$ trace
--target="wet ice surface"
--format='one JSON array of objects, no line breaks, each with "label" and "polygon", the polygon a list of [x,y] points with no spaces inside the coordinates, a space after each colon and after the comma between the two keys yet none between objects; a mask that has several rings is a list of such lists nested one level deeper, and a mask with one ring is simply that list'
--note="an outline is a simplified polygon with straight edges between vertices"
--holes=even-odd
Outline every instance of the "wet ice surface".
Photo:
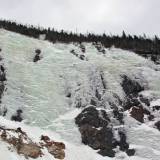
[{"label": "wet ice surface", "polygon": [[[53,44],[46,41],[37,40],[2,30],[0,30],[0,48],[2,48],[2,53],[1,53],[7,72],[6,92],[4,94],[1,108],[7,107],[8,111],[6,118],[9,119],[15,113],[18,108],[23,110],[24,123],[33,126],[37,126],[43,129],[50,130],[59,134],[64,140],[77,145],[81,145],[80,133],[74,123],[74,119],[82,110],[74,108],[79,98],[84,106],[89,103],[95,92],[95,86],[97,87],[100,93],[104,91],[100,76],[102,72],[105,80],[106,86],[104,97],[106,110],[111,109],[107,101],[114,101],[115,100],[113,96],[114,93],[122,99],[124,98],[124,93],[121,86],[121,75],[125,74],[143,84],[143,85],[147,91],[144,92],[145,95],[153,97],[155,100],[160,99],[160,67],[155,65],[151,62],[133,53],[114,48],[106,49],[106,54],[99,53],[92,44],[85,44],[86,50],[85,56],[87,60],[82,60],[70,53],[73,48],[78,55],[83,54],[78,46],[74,44],[67,44],[59,43]],[[136,128],[132,127],[128,128],[128,137],[132,145],[138,147],[137,156],[146,158],[156,160],[160,157],[160,152],[159,143],[160,133],[149,127],[151,130],[146,130],[141,125],[138,129],[137,125]],[[42,50],[42,59],[36,63],[33,62],[36,48]],[[90,154],[86,160],[95,159]],[[122,154],[116,159],[124,159]],[[69,92],[72,97],[66,97]],[[139,159],[135,156],[129,159]]]}]

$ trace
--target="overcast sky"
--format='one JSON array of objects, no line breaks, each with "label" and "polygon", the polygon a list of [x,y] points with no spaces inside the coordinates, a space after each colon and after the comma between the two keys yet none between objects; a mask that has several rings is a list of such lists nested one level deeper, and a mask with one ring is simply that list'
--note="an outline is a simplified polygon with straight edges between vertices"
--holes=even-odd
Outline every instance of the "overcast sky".
[{"label": "overcast sky", "polygon": [[115,34],[120,34],[124,29],[127,33],[136,34],[141,34],[145,33],[148,35],[160,35],[160,0],[0,0],[0,18],[6,19],[15,20],[19,22],[37,25],[48,27],[48,26],[53,27],[59,30],[62,29],[69,31],[76,31],[85,33],[89,31],[96,33],[103,33],[103,32]]}]

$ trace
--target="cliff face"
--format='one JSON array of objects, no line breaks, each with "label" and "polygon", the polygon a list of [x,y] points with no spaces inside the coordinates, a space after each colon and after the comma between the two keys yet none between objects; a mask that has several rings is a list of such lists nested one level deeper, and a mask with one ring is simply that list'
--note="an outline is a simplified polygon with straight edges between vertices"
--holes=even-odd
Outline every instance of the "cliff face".
[{"label": "cliff face", "polygon": [[[45,153],[34,158],[49,160],[55,158],[50,153],[57,149],[53,144],[53,140],[57,142],[63,142],[66,147],[62,149],[63,158],[69,160],[80,160],[127,159],[150,159],[159,160],[160,151],[159,142],[160,134],[159,129],[160,113],[160,66],[155,64],[151,60],[143,58],[132,52],[114,48],[107,49],[102,44],[88,43],[71,43],[67,44],[61,43],[57,43],[53,44],[46,41],[30,38],[1,29],[0,34],[1,77],[0,81],[2,85],[0,113],[1,139],[0,144],[3,148],[0,152],[4,159],[9,160],[21,160],[25,157],[17,155],[31,146],[21,141],[20,145],[25,144],[23,148],[16,148],[11,142],[10,146],[14,152],[7,150],[8,139],[4,140],[4,130],[13,136],[13,133],[5,129],[9,129],[21,136],[16,130],[20,127],[22,131],[26,133],[30,140],[38,145],[37,153]],[[42,135],[50,138],[46,142],[41,140]],[[38,148],[45,147],[44,151]]]}]

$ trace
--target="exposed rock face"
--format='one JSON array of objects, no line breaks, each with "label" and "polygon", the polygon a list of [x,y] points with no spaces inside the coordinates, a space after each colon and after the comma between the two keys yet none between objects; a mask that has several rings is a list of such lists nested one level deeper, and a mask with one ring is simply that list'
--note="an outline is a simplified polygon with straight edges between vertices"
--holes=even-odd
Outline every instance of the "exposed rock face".
[{"label": "exposed rock face", "polygon": [[152,107],[154,112],[156,110],[159,111],[160,110],[160,106],[158,105]]},{"label": "exposed rock face", "polygon": [[122,76],[123,79],[122,84],[121,84],[125,93],[127,96],[131,94],[136,95],[140,92],[144,90],[144,87],[143,87],[137,82],[133,80],[132,80],[125,75]]},{"label": "exposed rock face", "polygon": [[128,110],[132,107],[136,106],[137,107],[142,107],[142,106],[138,98],[133,96],[134,95],[130,95],[126,97],[124,103],[123,101],[123,106],[124,110]]},{"label": "exposed rock face", "polygon": [[11,118],[12,121],[16,121],[21,122],[23,120],[22,115],[23,111],[20,109],[18,109],[16,114],[11,117]]},{"label": "exposed rock face", "polygon": [[115,118],[121,123],[119,124],[124,124],[123,117],[124,117],[123,112],[118,110],[119,109],[114,109],[113,112],[114,118]]},{"label": "exposed rock face", "polygon": [[47,136],[43,136],[42,134],[41,139],[42,140],[46,143],[45,144],[41,144],[46,147],[49,153],[51,154],[56,158],[60,159],[64,159],[65,158],[65,154],[64,150],[65,148],[65,144],[61,142],[59,142],[51,141],[49,137]]},{"label": "exposed rock face", "polygon": [[82,138],[82,142],[87,145],[88,145],[94,149],[100,149],[99,153],[104,156],[107,156],[114,157],[115,153],[113,150],[113,148],[115,148],[113,141],[114,141],[112,130],[112,128],[108,126],[110,120],[109,119],[107,116],[106,112],[103,110],[97,110],[95,107],[91,106],[82,111],[76,118],[75,121],[79,128]]},{"label": "exposed rock face", "polygon": [[131,116],[137,120],[138,121],[142,123],[144,122],[144,112],[143,108],[139,107],[132,107],[131,109],[131,113],[130,111]]},{"label": "exposed rock face", "polygon": [[36,62],[40,60],[41,59],[40,54],[41,54],[41,50],[40,49],[36,49],[35,52],[36,54],[33,60],[33,62]]},{"label": "exposed rock face", "polygon": [[[16,148],[18,154],[22,154],[23,155],[27,158],[29,157],[33,158],[37,158],[41,156],[42,154],[41,147],[37,144],[32,142],[30,138],[28,137],[26,133],[21,130],[21,128],[17,128],[16,130],[12,129],[2,129],[1,137],[3,141],[4,141]],[[14,136],[12,135],[14,132]]]},{"label": "exposed rock face", "polygon": [[45,143],[40,142],[38,145],[38,143],[34,143],[27,135],[26,133],[21,130],[21,128],[13,129],[6,129],[2,127],[0,129],[0,138],[5,142],[12,146],[16,149],[17,153],[23,155],[27,158],[33,158],[35,159],[40,157],[44,155],[43,152],[42,153],[44,147],[46,147],[49,153],[55,157],[53,158],[63,159],[65,158],[65,154],[64,150],[65,148],[65,144],[61,142],[57,142],[50,140],[51,139],[47,136],[43,136],[42,134],[41,140],[45,141],[43,142]]},{"label": "exposed rock face", "polygon": [[[6,75],[6,70],[3,64],[1,64],[0,67],[0,104],[1,102],[2,96],[6,88],[5,87],[5,81],[7,80]],[[0,114],[3,116],[5,116],[7,113],[7,108],[2,108],[4,109],[0,110]],[[0,61],[4,60],[3,59],[0,55]]]},{"label": "exposed rock face", "polygon": [[160,131],[160,121],[159,121],[155,123],[156,128]]},{"label": "exposed rock face", "polygon": [[0,66],[0,98],[1,98],[5,88],[5,84],[3,83],[7,80],[6,77],[5,69],[1,64]]},{"label": "exposed rock face", "polygon": [[139,93],[144,90],[144,87],[142,86],[137,82],[128,78],[127,76],[121,76],[123,77],[122,86],[126,95],[125,100],[122,105],[124,109],[124,110],[128,110],[130,113],[130,115],[138,121],[142,123],[144,122],[144,115],[147,115],[149,120],[155,119],[154,118],[154,117],[147,108],[143,107],[145,106],[143,105],[150,106],[150,100]]},{"label": "exposed rock face", "polygon": [[53,155],[55,158],[60,159],[64,159],[65,157],[65,153],[63,149],[65,148],[62,148],[54,144],[51,145],[48,145],[47,148],[49,153]]},{"label": "exposed rock face", "polygon": [[[74,49],[69,52],[71,53],[75,56],[81,60],[83,60],[87,61],[87,59],[85,55],[84,54],[80,54],[76,53],[76,51]],[[85,48],[81,48],[80,46],[82,53],[85,53]]]},{"label": "exposed rock face", "polygon": [[[82,140],[83,143],[87,145],[88,145],[94,149],[99,149],[98,153],[104,156],[114,157],[115,156],[115,152],[114,150],[118,145],[121,151],[129,152],[129,145],[126,141],[126,137],[124,132],[120,131],[119,131],[118,135],[119,133],[120,140],[116,140],[114,136],[114,134],[115,130],[112,127],[111,121],[105,110],[96,109],[94,106],[90,106],[86,108],[76,117],[75,121],[79,128],[81,134]],[[122,114],[117,111],[115,111],[114,116],[119,118],[121,122],[123,118]]]},{"label": "exposed rock face", "polygon": [[38,158],[42,153],[40,148],[41,147],[36,144],[32,143],[27,144],[23,143],[21,145],[20,143],[17,147],[17,151],[19,155],[20,154],[25,155],[25,157]]},{"label": "exposed rock face", "polygon": [[96,128],[101,127],[107,126],[108,125],[110,120],[107,115],[105,111],[103,110],[97,110],[94,106],[90,106],[86,108],[81,112],[82,113],[78,115],[75,120],[76,123],[79,127],[86,124],[90,125]]},{"label": "exposed rock face", "polygon": [[139,95],[139,98],[141,102],[148,106],[150,106],[150,101],[152,101],[148,98],[143,96],[144,95]]}]

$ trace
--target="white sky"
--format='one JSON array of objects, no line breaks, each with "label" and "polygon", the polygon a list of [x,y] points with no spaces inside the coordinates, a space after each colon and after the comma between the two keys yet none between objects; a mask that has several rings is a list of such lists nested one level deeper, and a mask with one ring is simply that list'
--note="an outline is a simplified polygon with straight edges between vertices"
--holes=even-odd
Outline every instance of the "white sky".
[{"label": "white sky", "polygon": [[37,25],[47,27],[49,26],[59,30],[62,29],[69,31],[76,31],[85,33],[89,31],[96,33],[103,33],[103,32],[115,34],[119,34],[125,29],[126,33],[137,34],[141,34],[145,33],[151,36],[156,34],[160,36],[160,0],[0,0],[0,18],[5,19],[15,20],[19,22]]}]

